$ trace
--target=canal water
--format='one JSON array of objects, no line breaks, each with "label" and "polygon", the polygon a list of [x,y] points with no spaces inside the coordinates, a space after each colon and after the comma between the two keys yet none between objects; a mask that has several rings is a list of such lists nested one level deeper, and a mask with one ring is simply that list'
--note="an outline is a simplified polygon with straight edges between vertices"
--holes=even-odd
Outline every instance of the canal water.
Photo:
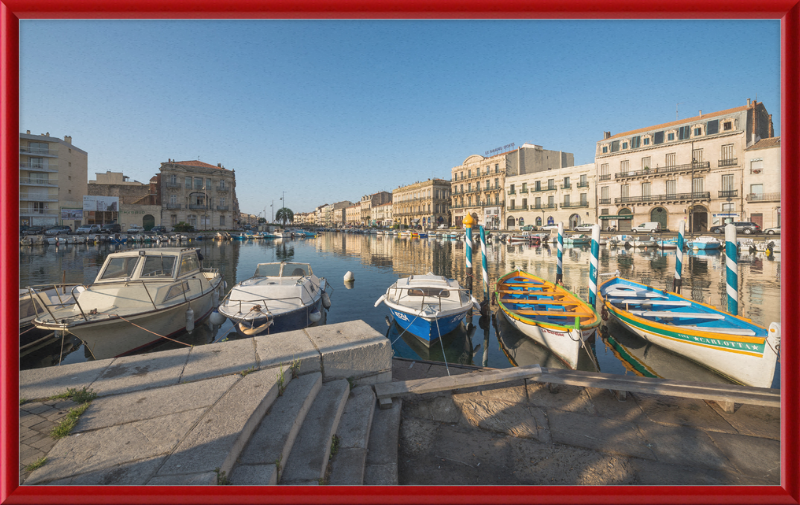
[{"label": "canal water", "polygon": [[[462,327],[444,337],[440,343],[428,349],[412,336],[387,323],[388,310],[384,304],[375,309],[374,303],[398,277],[431,272],[456,279],[466,285],[465,242],[446,239],[418,239],[326,232],[314,238],[216,242],[209,240],[192,241],[191,246],[199,248],[204,256],[204,265],[220,269],[229,288],[252,276],[259,262],[290,261],[310,263],[315,274],[328,280],[334,288],[331,307],[322,323],[328,324],[361,319],[391,340],[396,357],[504,368],[538,363],[550,367],[565,368],[554,355],[505,323],[503,315],[482,318],[476,313],[471,330]],[[644,341],[619,325],[608,323],[608,337],[593,339],[577,368],[591,371],[709,382],[727,382],[723,378],[683,358]],[[163,247],[159,245],[132,246],[105,244],[25,247],[20,249],[20,286],[59,282],[91,284],[109,253],[137,247]],[[739,257],[739,313],[765,327],[780,320],[780,254],[742,253]],[[622,277],[671,290],[675,264],[675,251],[600,248],[600,273],[620,271]],[[554,247],[487,243],[487,259],[490,290],[497,278],[516,268],[547,279],[556,279],[556,252]],[[699,252],[690,253],[684,260],[682,294],[695,300],[726,308],[725,258],[718,252]],[[24,353],[19,366],[26,369],[81,362],[93,359],[77,339],[68,337]],[[588,300],[589,247],[565,247],[563,262],[565,287]],[[200,345],[237,337],[230,321],[214,327],[207,321],[190,333],[175,338],[185,344]],[[473,293],[478,300],[484,298],[479,244],[474,250]],[[167,341],[148,352],[178,348],[184,345]],[[342,279],[347,271],[353,272],[356,281],[347,286]],[[780,363],[772,387],[780,388]]]}]

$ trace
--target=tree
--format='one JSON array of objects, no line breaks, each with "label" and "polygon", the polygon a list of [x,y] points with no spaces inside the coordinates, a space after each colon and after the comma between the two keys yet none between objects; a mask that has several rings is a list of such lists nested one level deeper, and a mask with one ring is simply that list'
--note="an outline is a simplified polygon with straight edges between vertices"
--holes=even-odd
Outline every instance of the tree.
[{"label": "tree", "polygon": [[266,219],[262,217],[259,217],[258,219],[258,223],[261,224],[262,224],[266,223]]},{"label": "tree", "polygon": [[287,222],[293,222],[294,216],[293,211],[288,208],[284,207],[277,210],[275,217],[280,222],[285,226]]}]

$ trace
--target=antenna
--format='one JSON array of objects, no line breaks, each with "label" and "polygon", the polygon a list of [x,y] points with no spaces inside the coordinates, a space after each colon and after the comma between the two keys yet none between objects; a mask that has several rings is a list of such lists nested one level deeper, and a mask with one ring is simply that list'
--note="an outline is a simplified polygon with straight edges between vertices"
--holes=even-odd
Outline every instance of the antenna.
[{"label": "antenna", "polygon": [[678,102],[680,103],[676,103],[676,120],[680,119],[678,117],[678,106],[683,103],[686,103],[684,102]]}]

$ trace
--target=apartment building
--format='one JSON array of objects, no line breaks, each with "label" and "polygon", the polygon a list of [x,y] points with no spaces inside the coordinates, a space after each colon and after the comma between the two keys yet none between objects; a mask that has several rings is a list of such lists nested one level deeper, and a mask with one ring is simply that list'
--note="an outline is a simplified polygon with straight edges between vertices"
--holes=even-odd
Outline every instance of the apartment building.
[{"label": "apartment building", "polygon": [[387,227],[393,226],[393,216],[392,211],[393,203],[390,202],[377,205],[372,208],[372,219],[376,226]]},{"label": "apartment building", "polygon": [[41,226],[70,225],[74,231],[83,222],[83,196],[87,194],[88,174],[88,153],[72,144],[72,136],[65,136],[63,140],[50,136],[49,132],[34,136],[29,131],[20,134],[20,216],[20,225]]},{"label": "apartment building", "polygon": [[704,114],[700,111],[697,116],[629,131],[615,135],[605,132],[603,140],[597,141],[595,163],[598,176],[598,198],[599,218],[605,227],[614,226],[622,232],[643,222],[660,222],[664,228],[677,229],[679,219],[688,217],[690,232],[703,232],[729,218],[740,221],[745,215],[744,174],[746,149],[764,139],[773,137],[772,118],[762,103],[748,100],[745,106]]},{"label": "apartment building", "polygon": [[348,206],[345,210],[346,222],[347,226],[359,226],[361,223],[361,203],[359,202]]},{"label": "apartment building", "polygon": [[244,214],[237,216],[235,171],[225,169],[221,164],[213,165],[196,160],[178,162],[172,159],[161,163],[160,171],[161,175],[162,223],[171,227],[183,221],[193,226],[199,231],[231,228],[238,224],[250,223],[251,219]]},{"label": "apartment building", "polygon": [[540,226],[564,223],[565,229],[571,229],[583,223],[593,223],[597,222],[595,163],[561,168],[506,177],[505,182],[506,204],[505,210],[506,216],[505,229],[518,229],[526,225]]},{"label": "apartment building", "polygon": [[[746,149],[744,155],[743,185],[744,197],[744,220],[755,222],[763,228],[779,227],[781,223],[781,152],[780,137],[771,137],[759,141]],[[737,217],[734,209],[730,209],[733,217]]]},{"label": "apartment building", "polygon": [[489,229],[500,229],[506,221],[506,198],[504,193],[506,185],[505,181],[508,177],[574,166],[574,154],[565,152],[548,150],[538,145],[526,143],[517,149],[487,157],[479,155],[471,155],[459,166],[451,168],[451,204],[453,220],[456,227],[461,227],[464,218],[468,213]]},{"label": "apartment building", "polygon": [[450,212],[449,208],[451,183],[443,179],[434,178],[397,188],[392,192],[393,218],[396,223],[408,226],[434,227],[443,224],[448,224],[450,220]]},{"label": "apartment building", "polygon": [[342,201],[333,204],[332,226],[337,227],[341,227],[346,226],[347,222],[346,217],[346,209],[353,204],[349,201]]}]

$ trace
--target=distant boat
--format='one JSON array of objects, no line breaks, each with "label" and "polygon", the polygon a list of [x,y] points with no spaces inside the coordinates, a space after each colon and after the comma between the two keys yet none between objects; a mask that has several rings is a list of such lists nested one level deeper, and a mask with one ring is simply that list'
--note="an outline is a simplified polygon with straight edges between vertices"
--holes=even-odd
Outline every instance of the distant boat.
[{"label": "distant boat", "polygon": [[689,243],[689,247],[693,249],[707,250],[712,249],[720,249],[723,243],[718,239],[714,237],[710,236],[702,236],[693,240]]}]

